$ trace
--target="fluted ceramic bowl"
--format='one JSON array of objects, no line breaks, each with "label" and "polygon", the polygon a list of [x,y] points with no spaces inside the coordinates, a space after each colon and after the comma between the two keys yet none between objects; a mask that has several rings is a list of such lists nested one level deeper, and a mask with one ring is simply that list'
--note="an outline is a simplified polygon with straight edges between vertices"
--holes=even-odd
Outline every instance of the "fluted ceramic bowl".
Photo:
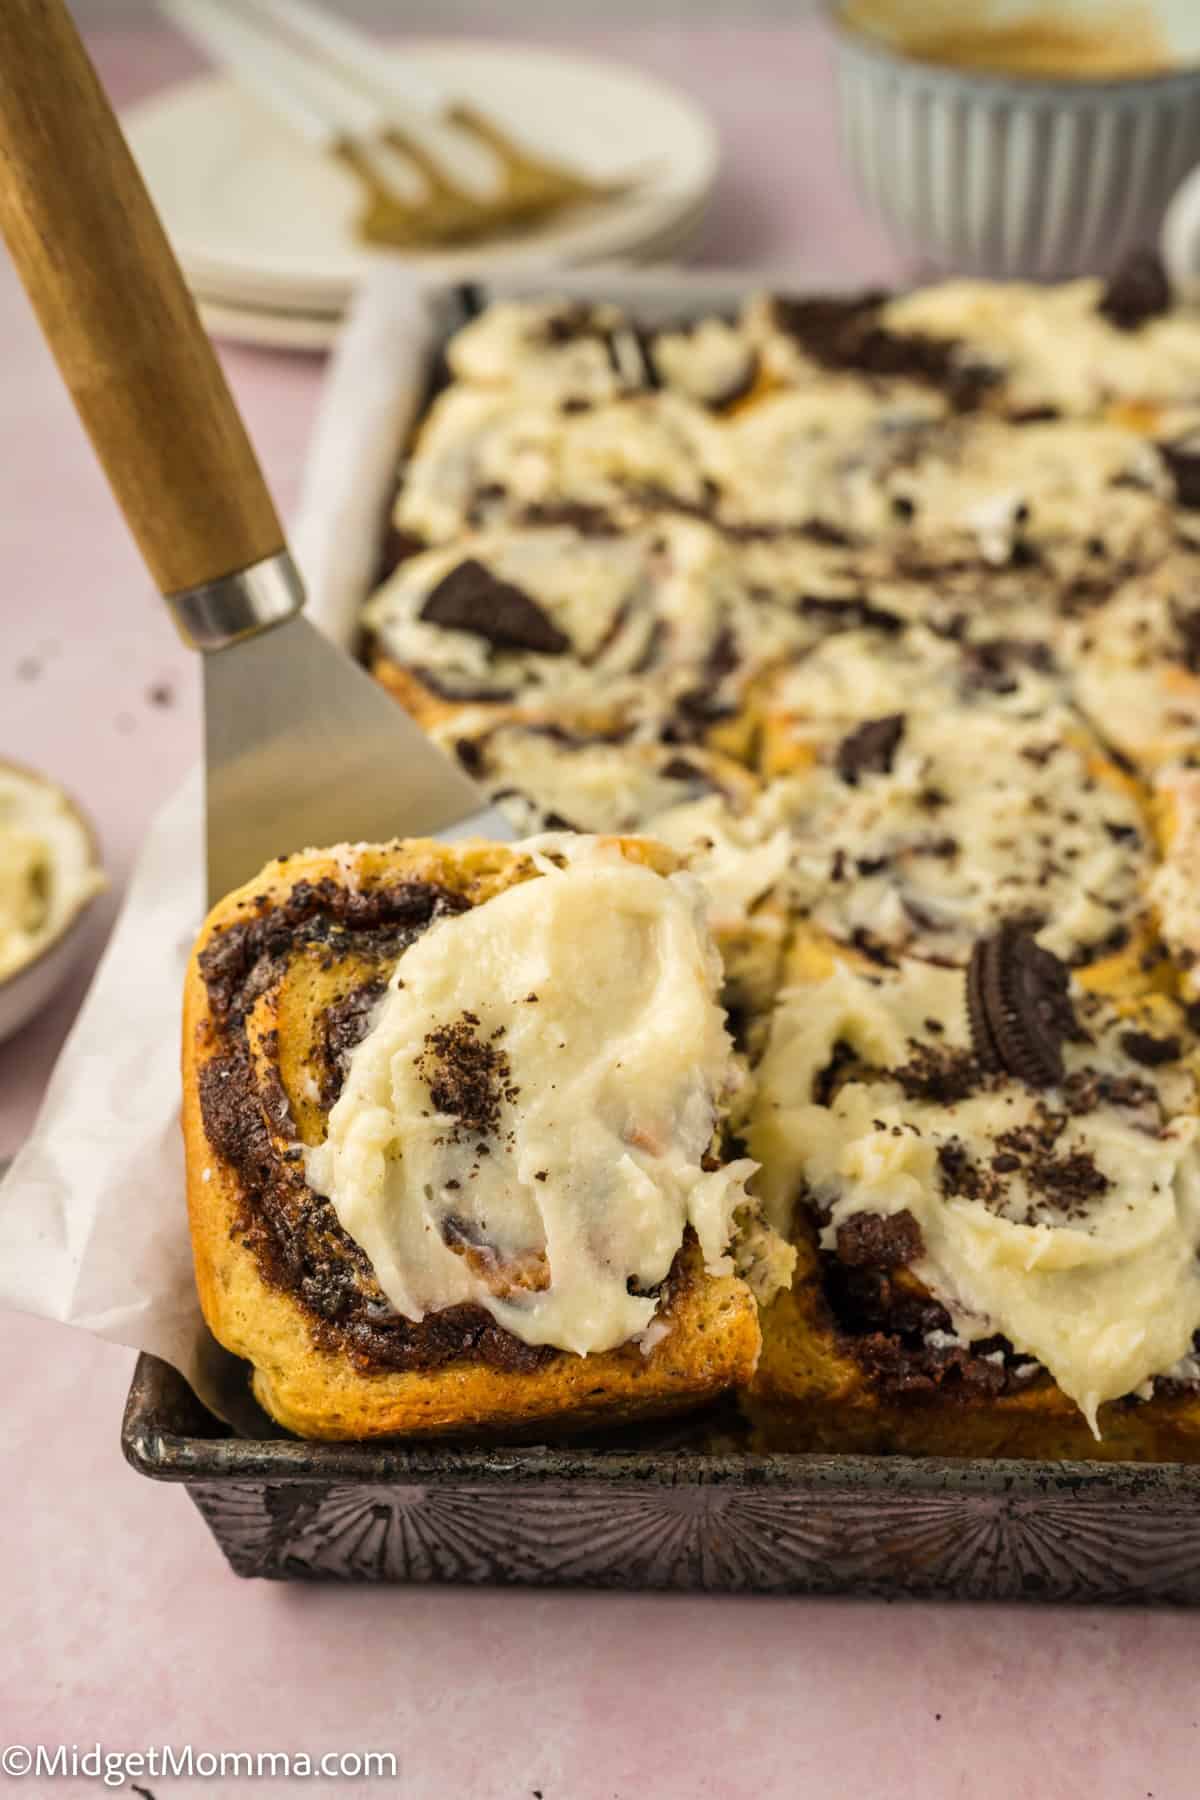
[{"label": "fluted ceramic bowl", "polygon": [[[1172,192],[1200,159],[1200,0],[1147,0],[1135,15],[1167,54],[1164,65],[1141,73],[1080,79],[1000,74],[922,59],[922,46],[947,27],[1012,20],[1022,7],[996,0],[919,0],[839,0],[828,11],[835,38],[843,142],[865,201],[919,269],[996,278],[1058,278],[1109,271],[1133,247],[1154,242]],[[1083,0],[1056,0],[1037,9],[1036,18],[1082,32],[1099,31],[1114,10]]]}]

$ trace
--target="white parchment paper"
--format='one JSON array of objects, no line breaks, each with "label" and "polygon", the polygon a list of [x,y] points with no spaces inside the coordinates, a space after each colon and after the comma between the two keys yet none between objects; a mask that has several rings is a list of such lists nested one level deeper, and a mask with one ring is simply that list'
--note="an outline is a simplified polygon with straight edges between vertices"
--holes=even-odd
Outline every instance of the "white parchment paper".
[{"label": "white parchment paper", "polygon": [[[129,1347],[152,1352],[175,1366],[206,1402],[221,1412],[220,1365],[198,1309],[186,1215],[179,1113],[179,1007],[186,960],[203,915],[201,771],[197,769],[152,824],[107,949],[57,1065],[33,1131],[0,1187],[0,1304],[76,1326]],[[336,640],[347,643],[375,570],[380,533],[406,432],[423,397],[435,331],[434,309],[402,277],[386,271],[363,292],[330,370],[291,546],[310,590],[307,614]]]}]

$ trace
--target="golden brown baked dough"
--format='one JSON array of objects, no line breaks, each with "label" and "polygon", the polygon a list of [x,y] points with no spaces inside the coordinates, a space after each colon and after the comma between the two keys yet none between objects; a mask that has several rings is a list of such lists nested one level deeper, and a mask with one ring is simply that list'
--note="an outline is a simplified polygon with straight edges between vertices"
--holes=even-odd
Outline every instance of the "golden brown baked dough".
[{"label": "golden brown baked dough", "polygon": [[[647,1350],[633,1344],[584,1358],[559,1351],[531,1351],[483,1316],[465,1320],[428,1319],[407,1334],[406,1367],[385,1367],[374,1354],[369,1316],[378,1295],[369,1266],[302,1182],[300,1154],[323,1136],[337,1060],[328,1029],[370,982],[386,978],[425,887],[452,907],[478,906],[513,884],[541,877],[528,854],[504,847],[411,842],[307,852],[275,863],[215,907],[200,934],[186,980],[183,1079],[188,1201],[198,1287],[206,1321],[220,1342],[253,1365],[255,1395],[277,1422],[306,1437],[348,1439],[439,1433],[526,1433],[618,1422],[694,1406],[749,1377],[761,1345],[755,1303],[740,1278],[708,1275],[690,1233],[672,1269],[660,1318],[671,1327]],[[621,846],[627,858],[666,873],[675,863],[661,847],[634,841]],[[234,1096],[222,1114],[222,1087]]]},{"label": "golden brown baked dough", "polygon": [[741,1399],[756,1450],[962,1457],[994,1457],[1188,1462],[1200,1460],[1200,1402],[1194,1392],[1159,1395],[1147,1402],[1114,1402],[1100,1411],[1101,1440],[1096,1439],[1075,1404],[1045,1375],[1023,1391],[992,1396],[958,1390],[890,1397],[834,1321],[828,1305],[813,1236],[797,1234],[799,1257],[792,1289],[777,1296],[762,1313],[763,1351],[753,1383]]}]

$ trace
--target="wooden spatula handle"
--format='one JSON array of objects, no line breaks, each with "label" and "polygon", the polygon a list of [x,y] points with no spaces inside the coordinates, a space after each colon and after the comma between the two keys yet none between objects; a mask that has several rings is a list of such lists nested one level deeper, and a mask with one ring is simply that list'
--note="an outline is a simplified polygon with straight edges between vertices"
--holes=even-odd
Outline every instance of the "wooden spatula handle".
[{"label": "wooden spatula handle", "polygon": [[160,590],[167,595],[234,573],[282,550],[283,532],[255,456],[147,192],[63,0],[0,0],[0,227],[110,483]]}]

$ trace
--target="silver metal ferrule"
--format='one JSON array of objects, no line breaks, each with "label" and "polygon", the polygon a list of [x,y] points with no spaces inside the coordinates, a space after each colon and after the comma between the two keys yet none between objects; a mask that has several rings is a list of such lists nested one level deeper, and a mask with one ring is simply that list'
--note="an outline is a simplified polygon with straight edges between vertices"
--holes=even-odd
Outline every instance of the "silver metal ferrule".
[{"label": "silver metal ferrule", "polygon": [[236,573],[165,598],[182,638],[191,647],[205,652],[218,650],[286,622],[303,608],[305,595],[300,575],[286,550]]}]

